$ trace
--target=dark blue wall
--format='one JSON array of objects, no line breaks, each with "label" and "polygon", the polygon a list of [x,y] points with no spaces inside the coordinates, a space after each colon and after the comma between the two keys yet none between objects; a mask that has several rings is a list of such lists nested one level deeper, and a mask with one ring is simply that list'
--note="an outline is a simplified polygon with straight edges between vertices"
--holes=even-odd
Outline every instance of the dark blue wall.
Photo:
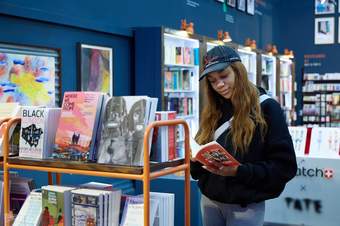
[{"label": "dark blue wall", "polygon": [[77,56],[77,42],[98,45],[102,45],[112,47],[114,50],[114,91],[115,95],[127,95],[131,93],[132,79],[132,63],[131,65],[132,38],[114,35],[106,33],[92,31],[78,28],[31,20],[10,16],[0,14],[0,27],[2,28],[0,34],[0,42],[7,42],[28,45],[35,45],[61,49],[62,83],[62,91],[69,91],[76,90]]},{"label": "dark blue wall", "polygon": [[[274,25],[274,39],[277,44],[281,53],[284,48],[294,49],[296,66],[296,77],[298,89],[298,105],[300,110],[302,107],[302,97],[301,93],[302,81],[302,69],[307,72],[321,73],[332,72],[340,72],[340,66],[339,62],[340,56],[340,46],[338,42],[338,20],[339,16],[338,9],[338,4],[335,8],[335,13],[326,15],[314,15],[314,1],[310,0],[287,0],[279,2],[274,12],[277,18]],[[314,45],[314,28],[315,18],[319,18],[321,17],[333,17],[335,22],[335,44]],[[305,55],[309,55],[309,56],[306,66],[304,66],[305,60]],[[320,58],[320,55],[325,57]],[[301,116],[299,121],[301,122]]]},{"label": "dark blue wall", "polygon": [[[53,2],[41,0],[30,1],[24,0],[0,0],[0,24],[2,28],[0,35],[0,41],[27,44],[43,45],[47,47],[62,48],[62,84],[63,90],[74,90],[76,86],[76,43],[80,42],[110,46],[114,47],[114,72],[115,78],[114,95],[133,94],[132,78],[133,74],[132,59],[133,46],[132,39],[132,28],[140,26],[164,26],[172,28],[179,28],[181,19],[184,18],[195,23],[195,33],[212,37],[216,37],[217,30],[229,31],[234,41],[241,44],[248,37],[256,40],[260,48],[273,41],[273,11],[275,4],[278,0],[256,0],[256,11],[255,16],[228,7],[226,14],[223,10],[222,4],[214,0],[152,0],[144,1],[128,0],[122,1],[100,0],[95,1],[83,0],[61,0]],[[231,18],[234,22],[226,21],[225,16]],[[197,7],[192,7],[193,3]]]},{"label": "dark blue wall", "polygon": [[[250,37],[258,42],[260,47],[265,44],[272,41],[273,7],[278,0],[256,0],[256,12],[255,16],[239,11],[234,8],[228,8],[227,13],[223,13],[222,4],[214,0],[150,0],[144,1],[128,0],[122,1],[100,0],[94,2],[87,0],[61,0],[53,2],[41,0],[30,1],[20,0],[2,0],[0,3],[0,12],[12,15],[71,25],[88,28],[130,36],[132,36],[131,27],[142,26],[158,26],[162,25],[173,28],[179,28],[181,19],[186,18],[188,22],[190,21],[194,22],[196,33],[213,37],[216,37],[217,30],[221,29],[229,31],[235,41],[239,43],[243,43],[246,37]],[[225,18],[226,14],[231,16],[235,23],[227,22]],[[196,3],[196,7],[191,7],[192,3]]]},{"label": "dark blue wall", "polygon": [[[340,65],[338,62],[340,55],[340,45],[338,42],[338,18],[340,15],[338,12],[338,4],[335,8],[335,14],[321,15],[314,15],[314,1],[298,0],[286,0],[284,1],[280,1],[277,8],[277,23],[274,27],[274,38],[277,42],[280,50],[284,48],[294,49],[295,55],[295,59],[297,63],[297,69],[301,69],[304,63],[304,55],[317,54],[325,54],[325,58],[317,60],[316,58],[312,58],[310,61],[321,63],[321,65],[317,64],[316,66],[306,66],[306,71],[321,73],[330,72],[340,72]],[[334,36],[335,44],[314,45],[314,28],[315,18],[319,18],[321,17],[333,17],[335,21],[335,38]]]}]

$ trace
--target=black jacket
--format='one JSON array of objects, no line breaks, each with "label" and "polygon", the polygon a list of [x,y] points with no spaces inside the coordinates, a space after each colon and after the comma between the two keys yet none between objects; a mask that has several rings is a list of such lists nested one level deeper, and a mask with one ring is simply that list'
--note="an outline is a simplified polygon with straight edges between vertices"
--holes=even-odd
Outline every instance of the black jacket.
[{"label": "black jacket", "polygon": [[[198,184],[202,193],[209,198],[223,203],[238,204],[244,205],[278,197],[284,189],[286,183],[295,176],[297,170],[296,159],[293,144],[280,105],[273,99],[268,99],[261,103],[261,107],[267,124],[267,133],[263,143],[261,139],[259,128],[257,127],[247,153],[243,155],[234,153],[230,136],[226,139],[227,131],[222,134],[216,141],[226,148],[241,164],[238,168],[237,173],[235,177],[228,177],[216,175],[205,170],[199,162],[191,162],[191,174],[194,179],[198,179]],[[231,102],[228,99],[222,107],[225,114],[219,122],[219,125],[231,118],[233,110]]]}]

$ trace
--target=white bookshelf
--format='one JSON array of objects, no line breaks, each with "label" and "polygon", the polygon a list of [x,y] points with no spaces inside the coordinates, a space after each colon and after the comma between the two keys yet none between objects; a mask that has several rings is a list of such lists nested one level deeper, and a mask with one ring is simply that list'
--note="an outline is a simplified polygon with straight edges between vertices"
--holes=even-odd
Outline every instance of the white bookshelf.
[{"label": "white bookshelf", "polygon": [[250,49],[241,48],[237,49],[237,50],[240,56],[241,60],[245,67],[248,73],[248,77],[251,82],[256,85],[257,63],[257,58],[256,53],[250,50]]},{"label": "white bookshelf", "polygon": [[277,93],[276,92],[276,58],[277,57],[264,54],[261,54],[261,75],[260,86],[264,88],[270,96],[276,98]]},{"label": "white bookshelf", "polygon": [[[193,136],[197,133],[199,124],[199,64],[198,66],[199,59],[199,40],[192,38],[183,36],[182,33],[178,33],[172,32],[168,34],[165,30],[163,43],[164,53],[164,70],[163,78],[164,84],[163,93],[166,99],[165,110],[173,110],[177,111],[177,118],[181,118],[186,120],[190,128],[191,135]],[[179,157],[183,157],[184,151],[183,135],[184,135],[183,131],[179,131],[177,134],[177,146]],[[189,73],[189,79],[182,79]],[[183,60],[178,52],[178,51],[182,51]],[[184,80],[187,84],[189,80],[190,86],[184,85]],[[182,130],[184,128],[179,127],[178,130]]]}]

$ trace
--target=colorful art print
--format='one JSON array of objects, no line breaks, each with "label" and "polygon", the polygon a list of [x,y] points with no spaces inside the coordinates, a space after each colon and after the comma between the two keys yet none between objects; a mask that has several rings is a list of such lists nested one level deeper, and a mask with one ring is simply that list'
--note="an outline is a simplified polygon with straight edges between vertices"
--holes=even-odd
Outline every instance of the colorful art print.
[{"label": "colorful art print", "polygon": [[316,18],[315,21],[315,30],[314,43],[317,44],[333,44],[334,42],[334,33],[335,35],[334,26],[334,18],[330,17],[324,17],[322,18]]},{"label": "colorful art print", "polygon": [[112,96],[113,94],[113,49],[109,47],[95,46],[93,45],[79,44],[79,57],[80,61],[79,66],[79,81],[81,91],[97,91],[107,93]]},{"label": "colorful art print", "polygon": [[335,4],[336,6],[335,0],[315,0],[315,14],[319,15],[322,14],[330,14],[335,13]]},{"label": "colorful art print", "polygon": [[237,0],[237,9],[241,11],[245,11],[246,9],[246,0]]},{"label": "colorful art print", "polygon": [[255,14],[255,0],[247,0],[247,13],[253,15]]},{"label": "colorful art print", "polygon": [[232,7],[235,7],[236,5],[236,0],[227,0],[227,4]]},{"label": "colorful art print", "polygon": [[55,61],[54,57],[20,54],[15,54],[3,52],[0,52],[0,102],[18,102],[22,105],[44,106],[48,106],[52,107],[55,106]]}]

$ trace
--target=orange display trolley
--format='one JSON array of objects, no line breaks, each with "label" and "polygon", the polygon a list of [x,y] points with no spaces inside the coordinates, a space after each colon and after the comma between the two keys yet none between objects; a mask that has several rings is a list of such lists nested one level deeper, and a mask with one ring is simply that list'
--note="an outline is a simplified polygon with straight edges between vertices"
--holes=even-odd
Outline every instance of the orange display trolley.
[{"label": "orange display trolley", "polygon": [[[144,135],[144,166],[129,166],[88,163],[69,161],[63,161],[51,159],[31,159],[16,157],[9,157],[9,129],[16,123],[20,122],[20,118],[14,118],[7,121],[7,123],[4,134],[3,159],[4,185],[4,204],[5,226],[10,226],[10,208],[9,204],[10,200],[9,193],[9,169],[16,169],[49,172],[49,184],[51,181],[51,173],[56,173],[56,183],[61,184],[61,174],[73,174],[95,176],[135,180],[139,180],[143,182],[144,203],[144,226],[150,226],[150,181],[159,177],[177,172],[184,171],[185,212],[184,225],[190,226],[190,159],[189,136],[189,128],[186,122],[182,119],[163,121],[157,121],[149,124],[146,129]],[[159,163],[150,163],[149,158],[149,135],[152,128],[164,126],[177,126],[182,125],[185,132],[185,158],[171,162]]]}]

